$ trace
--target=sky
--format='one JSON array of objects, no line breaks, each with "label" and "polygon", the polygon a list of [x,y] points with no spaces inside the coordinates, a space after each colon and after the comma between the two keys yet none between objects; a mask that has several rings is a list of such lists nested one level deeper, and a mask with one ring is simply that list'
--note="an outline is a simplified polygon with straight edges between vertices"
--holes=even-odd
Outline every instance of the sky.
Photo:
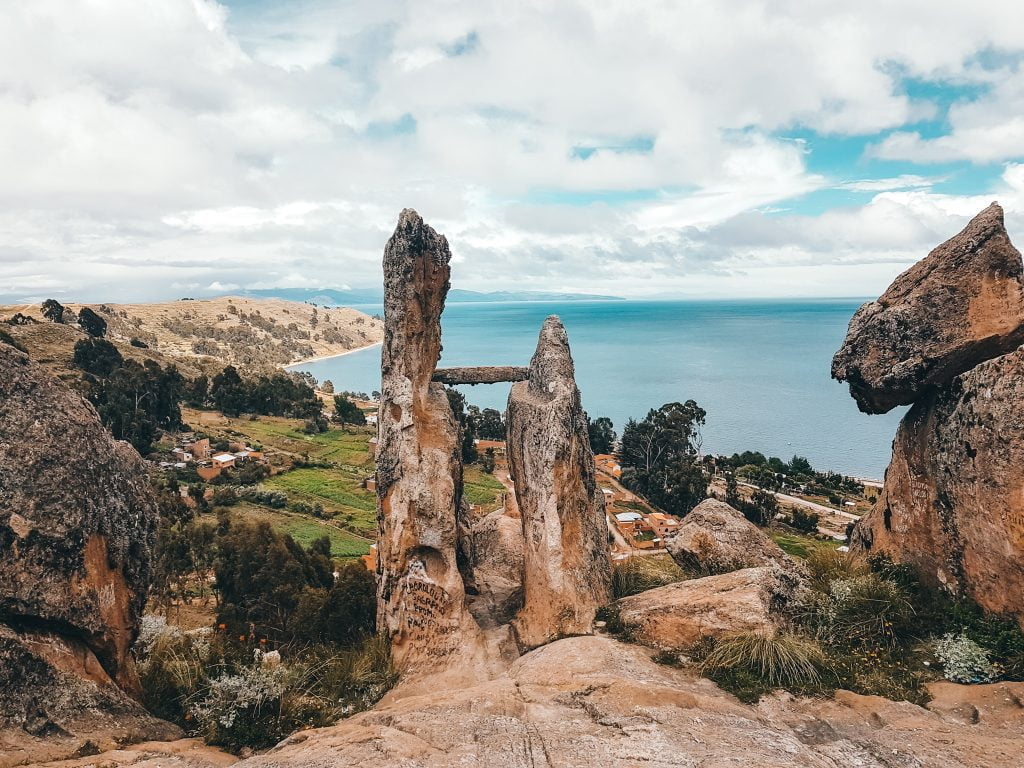
[{"label": "sky", "polygon": [[0,2],[0,301],[145,301],[283,287],[336,288],[379,286],[381,252],[402,208],[415,207],[452,245],[453,286],[466,289],[571,291],[655,298],[874,296],[994,199],[1004,205],[1010,237],[1024,243],[1024,5],[1020,0],[732,0],[491,2],[288,0],[36,0]]}]

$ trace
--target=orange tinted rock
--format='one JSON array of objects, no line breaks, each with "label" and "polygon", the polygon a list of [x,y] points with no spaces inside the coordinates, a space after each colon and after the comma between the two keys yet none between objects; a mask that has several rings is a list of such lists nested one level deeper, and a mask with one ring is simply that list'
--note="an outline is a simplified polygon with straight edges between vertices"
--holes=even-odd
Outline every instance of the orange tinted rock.
[{"label": "orange tinted rock", "polygon": [[941,385],[984,361],[1011,351],[1024,342],[1024,266],[1019,251],[1013,246],[1004,227],[1002,207],[994,203],[977,215],[960,233],[939,246],[897,278],[878,300],[863,305],[852,318],[845,340],[832,361],[832,377],[849,383],[850,391],[862,411],[883,414],[898,405],[910,404],[931,388]]}]

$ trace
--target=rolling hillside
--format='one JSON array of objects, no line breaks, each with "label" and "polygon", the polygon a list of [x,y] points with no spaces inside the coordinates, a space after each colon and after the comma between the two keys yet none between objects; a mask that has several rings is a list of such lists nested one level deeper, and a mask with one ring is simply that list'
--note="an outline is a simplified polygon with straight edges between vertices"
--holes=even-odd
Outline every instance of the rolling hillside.
[{"label": "rolling hillside", "polygon": [[[379,342],[383,334],[381,321],[349,308],[323,308],[290,301],[241,297],[221,297],[210,299],[141,304],[66,304],[66,308],[73,313],[88,305],[108,323],[107,337],[129,356],[177,363],[180,368],[203,369],[231,365],[261,367],[285,365],[316,357],[331,356]],[[44,320],[39,304],[0,306],[0,323],[19,312],[40,322],[36,324],[4,326],[6,330],[36,358],[56,368],[67,367],[75,341],[85,336],[71,321],[63,327]]]}]

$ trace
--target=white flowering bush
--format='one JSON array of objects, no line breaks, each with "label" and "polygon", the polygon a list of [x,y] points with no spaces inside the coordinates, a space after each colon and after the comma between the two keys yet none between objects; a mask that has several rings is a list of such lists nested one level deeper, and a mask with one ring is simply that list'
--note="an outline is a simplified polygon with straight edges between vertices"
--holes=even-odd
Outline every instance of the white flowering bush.
[{"label": "white flowering bush", "polygon": [[220,740],[217,734],[232,730],[243,715],[247,720],[256,721],[268,715],[275,716],[288,683],[288,669],[280,665],[258,665],[243,668],[236,673],[224,673],[210,680],[203,696],[190,710],[198,728],[214,740]]},{"label": "white flowering bush", "polygon": [[991,662],[987,651],[963,633],[948,633],[934,643],[934,648],[936,656],[943,666],[944,676],[950,681],[960,683],[983,683],[993,680],[999,672]]}]

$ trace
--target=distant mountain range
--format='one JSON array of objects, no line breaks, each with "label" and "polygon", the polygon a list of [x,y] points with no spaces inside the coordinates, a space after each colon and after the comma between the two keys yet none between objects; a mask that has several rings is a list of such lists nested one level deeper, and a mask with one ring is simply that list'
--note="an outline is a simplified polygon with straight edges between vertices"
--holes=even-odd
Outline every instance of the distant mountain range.
[{"label": "distant mountain range", "polygon": [[[275,298],[299,302],[307,302],[327,306],[344,306],[356,304],[381,304],[383,300],[382,291],[378,289],[327,289],[276,288],[244,291],[242,295],[264,298]],[[447,298],[447,303],[498,302],[561,302],[584,301],[623,301],[623,297],[590,294],[535,291],[506,291],[482,292],[460,289],[451,289]]]}]

